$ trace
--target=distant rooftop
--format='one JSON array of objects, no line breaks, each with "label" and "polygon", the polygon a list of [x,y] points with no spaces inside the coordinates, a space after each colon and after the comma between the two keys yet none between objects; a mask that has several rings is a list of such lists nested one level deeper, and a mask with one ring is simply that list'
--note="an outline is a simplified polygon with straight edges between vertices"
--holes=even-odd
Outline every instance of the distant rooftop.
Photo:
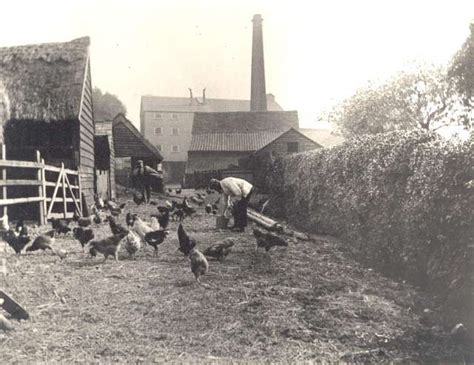
[{"label": "distant rooftop", "polygon": [[[225,112],[250,111],[250,100],[228,99],[207,98],[203,99],[203,97],[176,97],[156,96],[146,95],[141,97],[141,112],[148,111],[187,112]],[[275,101],[275,97],[271,94],[267,94],[267,107],[269,111],[283,111],[282,107]]]},{"label": "distant rooftop", "polygon": [[314,129],[300,128],[299,131],[300,132],[325,148],[329,148],[343,143],[345,139],[341,136],[329,129]]}]

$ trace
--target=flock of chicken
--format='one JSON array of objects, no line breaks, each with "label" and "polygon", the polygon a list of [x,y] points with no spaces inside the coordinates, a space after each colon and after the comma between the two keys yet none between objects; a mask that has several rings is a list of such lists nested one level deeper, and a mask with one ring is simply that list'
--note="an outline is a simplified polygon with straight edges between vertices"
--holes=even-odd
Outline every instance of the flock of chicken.
[{"label": "flock of chicken", "polygon": [[[196,240],[188,235],[183,225],[183,220],[196,213],[198,207],[193,207],[188,200],[199,206],[204,206],[204,195],[214,193],[209,190],[205,192],[198,192],[190,198],[184,197],[181,203],[177,201],[165,201],[163,206],[151,200],[150,204],[156,206],[158,214],[151,214],[149,222],[144,220],[137,215],[129,211],[125,216],[126,226],[119,223],[117,218],[121,216],[127,203],[119,204],[113,201],[104,201],[96,196],[92,210],[92,215],[88,217],[80,217],[76,212],[71,222],[65,219],[51,219],[52,229],[44,233],[34,234],[35,227],[27,227],[22,220],[18,222],[15,229],[4,226],[0,236],[19,256],[22,251],[50,250],[62,259],[67,256],[67,251],[53,247],[55,237],[71,234],[81,245],[84,253],[88,251],[91,257],[96,257],[98,253],[102,254],[105,262],[109,256],[113,256],[118,262],[118,254],[122,246],[135,261],[135,255],[147,245],[153,247],[156,256],[158,252],[158,246],[163,243],[170,233],[168,227],[171,220],[179,222],[177,233],[179,245],[178,249],[184,256],[189,258],[191,270],[196,280],[200,283],[200,277],[208,271],[209,265],[206,257],[212,257],[220,260],[230,253],[234,244],[232,238],[228,238],[219,243],[209,246],[202,252],[198,250]],[[258,247],[264,247],[267,251],[273,246],[288,246],[285,241],[267,237],[265,232],[256,228],[253,231]],[[111,232],[110,236],[100,239],[96,237],[95,229],[101,224],[108,224]],[[217,214],[220,197],[214,203],[205,205],[204,209],[207,214]],[[145,204],[144,199],[133,192],[133,200],[136,205]]]}]

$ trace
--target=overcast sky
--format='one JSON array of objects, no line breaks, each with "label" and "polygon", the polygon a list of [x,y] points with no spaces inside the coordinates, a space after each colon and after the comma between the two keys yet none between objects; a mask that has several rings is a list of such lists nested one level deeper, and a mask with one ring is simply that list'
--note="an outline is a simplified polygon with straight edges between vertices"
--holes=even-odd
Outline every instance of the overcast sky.
[{"label": "overcast sky", "polygon": [[382,79],[404,68],[412,61],[446,64],[460,47],[469,33],[469,23],[474,20],[474,0],[428,1],[327,1],[323,2],[303,1],[216,1],[212,0],[174,1],[105,0],[97,1],[29,1],[14,0],[1,3],[0,15],[0,46],[6,46],[46,42],[61,42],[84,36],[91,36],[91,64],[93,85],[118,96],[124,103],[133,122],[138,126],[141,95],[176,96],[188,96],[188,86],[194,90],[195,96],[199,96],[202,88],[207,87],[206,97],[250,99],[250,75],[252,15],[262,13],[267,89],[286,110],[298,110],[301,124],[306,127],[314,127],[317,116],[371,80]]}]

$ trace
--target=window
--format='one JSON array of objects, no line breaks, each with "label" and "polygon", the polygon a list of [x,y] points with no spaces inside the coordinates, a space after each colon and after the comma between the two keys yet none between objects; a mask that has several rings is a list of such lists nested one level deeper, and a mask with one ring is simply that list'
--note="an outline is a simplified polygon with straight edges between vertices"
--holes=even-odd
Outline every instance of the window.
[{"label": "window", "polygon": [[157,146],[156,144],[156,148],[159,150],[157,151],[161,151],[159,152],[163,151],[163,149],[162,145],[158,144]]},{"label": "window", "polygon": [[179,151],[179,145],[173,145],[171,151],[171,152],[176,153],[180,152]]},{"label": "window", "polygon": [[163,128],[161,127],[156,127],[155,130],[155,134],[160,135],[164,134],[163,133]]},{"label": "window", "polygon": [[178,115],[176,114],[172,114],[172,119],[178,119]]},{"label": "window", "polygon": [[294,152],[298,152],[298,142],[288,142],[287,145],[287,152],[290,153]]},{"label": "window", "polygon": [[173,127],[172,130],[172,135],[179,135],[179,129],[177,127]]},{"label": "window", "polygon": [[162,114],[160,113],[154,113],[154,118],[157,119],[161,119],[162,118]]}]

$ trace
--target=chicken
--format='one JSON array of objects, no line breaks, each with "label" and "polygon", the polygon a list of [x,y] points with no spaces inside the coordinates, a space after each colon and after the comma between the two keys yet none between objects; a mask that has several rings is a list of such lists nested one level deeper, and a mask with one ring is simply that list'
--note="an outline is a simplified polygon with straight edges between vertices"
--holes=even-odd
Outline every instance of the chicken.
[{"label": "chicken", "polygon": [[139,197],[135,192],[131,193],[133,194],[133,201],[134,201],[136,205],[140,205],[144,203],[145,203],[145,197],[143,194],[142,197]]},{"label": "chicken", "polygon": [[170,210],[174,209],[173,204],[167,200],[165,202],[165,206]]},{"label": "chicken", "polygon": [[181,222],[184,220],[185,215],[183,210],[179,208],[175,210],[172,215],[173,219],[178,221]]},{"label": "chicken", "polygon": [[182,207],[182,209],[186,215],[190,216],[196,212],[196,211],[188,202],[186,196],[183,200]]},{"label": "chicken", "polygon": [[118,262],[118,253],[123,239],[126,235],[119,234],[115,235],[99,240],[94,240],[89,242],[90,252],[91,256],[95,257],[98,252],[104,255],[103,263],[107,260],[108,256],[113,255]]},{"label": "chicken", "polygon": [[132,227],[134,223],[136,217],[137,217],[136,215],[129,212],[126,215],[126,222],[128,227]]},{"label": "chicken", "polygon": [[99,224],[100,224],[107,221],[107,215],[103,212],[94,207],[93,208],[93,215],[94,215],[93,219],[94,223]]},{"label": "chicken", "polygon": [[77,211],[75,211],[73,217],[73,221],[74,221],[81,227],[87,227],[91,225],[93,221],[93,216],[89,217],[80,217],[77,213]]},{"label": "chicken", "polygon": [[219,210],[220,196],[212,205],[212,209],[217,211]]},{"label": "chicken", "polygon": [[127,251],[132,259],[135,260],[136,251],[137,252],[141,249],[142,243],[142,241],[138,234],[132,231],[130,231],[125,238],[124,241],[126,251]]},{"label": "chicken", "polygon": [[168,188],[168,192],[171,193],[172,193],[172,189],[170,188]]},{"label": "chicken", "polygon": [[161,229],[158,219],[156,216],[152,216],[151,219],[150,226],[153,231],[157,231]]},{"label": "chicken", "polygon": [[129,230],[124,227],[120,224],[116,222],[115,218],[111,216],[108,217],[109,223],[109,225],[114,236],[115,235],[122,235],[123,237],[127,235],[129,231]]},{"label": "chicken", "polygon": [[2,233],[2,239],[7,242],[9,246],[13,248],[13,249],[18,256],[25,247],[31,240],[31,238],[26,235],[22,236],[22,234],[18,235],[18,233],[11,229]]},{"label": "chicken", "polygon": [[203,200],[205,195],[204,191],[203,193],[196,192],[198,193],[196,194],[199,199]]},{"label": "chicken", "polygon": [[280,246],[287,247],[288,245],[287,241],[269,232],[264,231],[258,228],[254,228],[253,233],[256,239],[256,250],[260,247],[264,247],[267,252],[274,246]]},{"label": "chicken", "polygon": [[178,188],[174,191],[176,191],[176,194],[181,194],[182,190],[181,188]]},{"label": "chicken", "polygon": [[96,194],[94,195],[95,207],[98,209],[104,209],[105,207],[104,200],[101,198]]},{"label": "chicken", "polygon": [[67,220],[63,219],[58,219],[52,218],[51,221],[52,228],[59,234],[65,234],[71,231],[71,228],[68,227],[69,223]]},{"label": "chicken", "polygon": [[179,225],[177,233],[178,235],[179,246],[178,250],[182,252],[185,256],[188,256],[193,248],[195,248],[197,243],[194,239],[189,237],[181,223]]},{"label": "chicken", "polygon": [[146,233],[152,232],[153,230],[150,225],[142,220],[137,216],[136,217],[132,227],[135,232],[139,235],[142,240],[145,240],[145,237]]},{"label": "chicken", "polygon": [[233,243],[232,239],[226,238],[222,243],[218,243],[210,246],[205,250],[203,252],[204,255],[209,257],[213,257],[219,260],[226,257],[231,251],[233,246],[234,246],[234,241]]},{"label": "chicken", "polygon": [[9,223],[9,219],[7,214],[4,214],[0,219],[0,230],[3,230],[8,231],[10,228]]},{"label": "chicken", "polygon": [[51,246],[54,242],[54,236],[55,230],[51,230],[47,232],[42,234],[41,234],[37,237],[35,239],[31,245],[26,248],[26,251],[32,251],[43,250],[43,251],[48,249],[52,251],[53,251],[52,247]]},{"label": "chicken", "polygon": [[155,230],[157,231],[152,231],[145,234],[144,239],[146,243],[155,248],[155,255],[159,254],[158,253],[158,245],[162,243],[168,235],[168,231],[164,230]]},{"label": "chicken", "polygon": [[211,214],[212,210],[212,205],[208,204],[205,206],[205,210],[207,214]]},{"label": "chicken", "polygon": [[160,211],[160,215],[156,216],[160,225],[162,229],[166,229],[168,227],[170,218],[170,210],[166,207],[159,206],[158,209]]},{"label": "chicken", "polygon": [[109,207],[109,210],[112,216],[116,217],[120,215],[121,214],[124,207],[125,207],[126,203],[124,203],[119,206],[114,205],[116,206]]},{"label": "chicken", "polygon": [[204,200],[198,197],[193,196],[192,198],[191,196],[191,201],[192,201],[198,205],[198,206],[202,206],[204,204]]},{"label": "chicken", "polygon": [[84,248],[88,242],[92,240],[94,237],[94,232],[90,229],[86,229],[82,227],[75,227],[73,230],[73,234],[74,238],[78,240],[80,243],[84,252]]},{"label": "chicken", "polygon": [[189,253],[189,257],[191,266],[191,270],[193,273],[197,282],[200,283],[200,277],[206,274],[209,268],[209,266],[208,262],[206,258],[200,251],[195,248],[193,248]]}]

